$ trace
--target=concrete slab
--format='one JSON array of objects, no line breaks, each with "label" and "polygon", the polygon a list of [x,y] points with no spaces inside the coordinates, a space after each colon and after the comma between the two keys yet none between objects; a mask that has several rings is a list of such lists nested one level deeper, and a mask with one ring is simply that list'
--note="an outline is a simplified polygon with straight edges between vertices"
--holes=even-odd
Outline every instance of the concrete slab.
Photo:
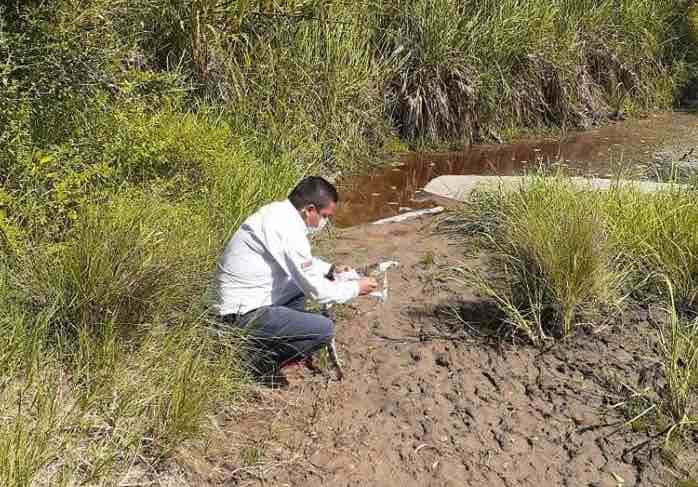
[{"label": "concrete slab", "polygon": [[[536,179],[530,177],[520,176],[487,176],[465,175],[445,175],[433,179],[425,186],[424,191],[444,198],[448,198],[459,201],[466,201],[474,190],[483,191],[516,190]],[[629,186],[646,193],[654,192],[671,187],[678,187],[685,188],[687,185],[631,180],[622,180],[599,178],[572,177],[568,180],[576,187],[580,189],[587,189],[604,191],[616,186]]]},{"label": "concrete slab", "polygon": [[401,222],[412,219],[417,218],[428,215],[435,215],[443,212],[445,207],[439,206],[427,209],[413,211],[405,213],[395,216],[379,220],[372,222],[373,225],[377,225]]}]

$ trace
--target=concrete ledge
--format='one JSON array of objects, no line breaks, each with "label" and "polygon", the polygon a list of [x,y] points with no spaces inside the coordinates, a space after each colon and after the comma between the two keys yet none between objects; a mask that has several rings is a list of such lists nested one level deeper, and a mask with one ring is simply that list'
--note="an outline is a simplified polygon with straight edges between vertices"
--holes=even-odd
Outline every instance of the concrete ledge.
[{"label": "concrete ledge", "polygon": [[377,225],[393,223],[397,223],[429,215],[435,215],[440,213],[444,211],[444,208],[441,206],[437,206],[437,207],[409,212],[405,213],[395,216],[379,220],[372,222],[373,225]]},{"label": "concrete ledge", "polygon": [[[426,185],[423,191],[442,197],[465,202],[475,190],[483,191],[516,190],[536,179],[531,177],[521,176],[484,176],[462,175],[448,175],[435,178]],[[686,188],[686,185],[632,180],[621,180],[598,178],[572,177],[564,180],[570,182],[574,186],[580,189],[587,189],[604,191],[619,186],[626,186],[634,188],[644,193],[655,192],[670,187]]]}]

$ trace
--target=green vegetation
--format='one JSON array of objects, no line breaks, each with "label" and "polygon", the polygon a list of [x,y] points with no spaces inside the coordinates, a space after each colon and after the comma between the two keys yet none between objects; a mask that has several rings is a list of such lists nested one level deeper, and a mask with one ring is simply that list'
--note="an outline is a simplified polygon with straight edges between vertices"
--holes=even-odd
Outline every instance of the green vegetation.
[{"label": "green vegetation", "polygon": [[698,237],[694,230],[698,224],[698,209],[695,204],[695,191],[687,191],[676,185],[656,194],[648,195],[635,190],[619,190],[606,200],[605,205],[611,234],[617,254],[633,264],[634,280],[640,289],[635,294],[642,299],[655,296],[664,296],[668,302],[666,280],[670,283],[676,305],[683,314],[694,315],[698,312]]},{"label": "green vegetation", "polygon": [[457,217],[456,225],[463,221],[469,225],[464,230],[473,233],[482,248],[492,256],[491,267],[499,279],[494,279],[482,273],[466,274],[466,278],[499,304],[505,316],[506,322],[535,342],[545,339],[548,335],[565,336],[571,332],[574,324],[586,321],[602,309],[618,307],[621,300],[620,284],[624,271],[615,264],[613,250],[604,221],[599,199],[593,192],[580,192],[566,179],[535,178],[515,193],[481,194],[465,207],[465,213]]},{"label": "green vegetation", "polygon": [[698,319],[688,323],[680,319],[674,307],[669,310],[669,321],[665,328],[659,330],[659,343],[663,358],[663,369],[667,382],[667,388],[660,412],[668,416],[672,421],[666,437],[669,438],[674,430],[698,426],[698,413],[696,401],[696,394],[698,386]]},{"label": "green vegetation", "polygon": [[684,317],[698,316],[698,241],[694,231],[698,222],[694,188],[670,183],[661,191],[647,193],[634,186],[621,185],[604,192],[579,187],[563,174],[549,176],[528,176],[517,190],[476,193],[448,223],[451,229],[473,238],[473,242],[490,256],[493,275],[468,275],[468,279],[501,304],[511,325],[523,332],[534,342],[546,338],[545,330],[554,330],[552,334],[561,337],[571,334],[574,323],[584,323],[590,312],[619,310],[620,304],[629,298],[649,303],[668,302]]},{"label": "green vegetation", "polygon": [[[384,151],[418,145],[459,145],[476,140],[505,138],[523,131],[582,127],[614,110],[640,111],[670,106],[690,80],[695,47],[688,2],[680,0],[484,0],[346,1],[82,0],[9,0],[0,7],[0,308],[0,362],[4,371],[0,400],[0,484],[10,486],[115,483],[132,466],[149,468],[164,460],[188,461],[178,448],[210,432],[207,417],[230,406],[239,396],[243,379],[237,365],[238,340],[218,338],[207,318],[207,287],[215,258],[226,238],[253,209],[284,194],[307,171],[347,171]],[[528,243],[513,254],[530,260],[518,265],[531,286],[546,280],[545,294],[528,298],[530,306],[552,311],[562,322],[560,334],[568,333],[581,313],[617,300],[616,236],[596,226],[605,213],[605,205],[570,199],[568,227],[578,233],[581,243],[548,250],[541,243],[546,227],[523,229],[534,218],[556,215],[521,196],[529,210],[520,216],[504,212]],[[642,242],[627,241],[626,255],[642,256],[644,265],[655,269],[671,257],[676,265],[666,269],[681,304],[695,307],[695,276],[682,275],[680,263],[696,255],[694,247],[649,251]],[[560,268],[530,267],[537,259],[553,259]],[[532,339],[545,333],[540,318],[527,332]],[[516,326],[529,326],[531,316],[511,317]],[[688,210],[676,213],[676,224],[694,217]],[[663,238],[672,229],[656,226],[654,239]],[[565,283],[560,276],[572,269],[576,282]],[[691,235],[675,233],[679,242]],[[574,258],[589,259],[579,267]]]},{"label": "green vegetation", "polygon": [[[596,116],[615,110],[643,110],[670,104],[675,91],[687,76],[687,66],[680,60],[685,56],[671,49],[679,46],[671,41],[673,20],[687,9],[685,2],[657,1],[547,1],[485,0],[464,2],[440,0],[434,1],[398,2],[386,17],[385,43],[387,51],[398,59],[388,86],[388,109],[395,127],[405,136],[433,141],[499,139],[527,128],[573,127],[586,125]],[[667,54],[674,60],[667,64]]]},{"label": "green vegetation", "polygon": [[673,434],[698,425],[698,249],[695,231],[698,226],[698,210],[695,204],[696,188],[669,183],[663,190],[647,194],[634,186],[622,185],[605,192],[581,188],[562,174],[550,176],[529,176],[517,190],[474,194],[458,213],[445,222],[449,229],[466,236],[468,242],[487,256],[486,271],[456,267],[453,277],[468,286],[473,287],[498,306],[504,326],[542,346],[545,340],[568,337],[580,326],[596,327],[611,322],[622,323],[622,311],[629,302],[646,304],[664,317],[657,322],[657,340],[660,363],[666,384],[649,395],[638,390],[628,402],[631,421],[638,428],[652,417],[667,442]]}]

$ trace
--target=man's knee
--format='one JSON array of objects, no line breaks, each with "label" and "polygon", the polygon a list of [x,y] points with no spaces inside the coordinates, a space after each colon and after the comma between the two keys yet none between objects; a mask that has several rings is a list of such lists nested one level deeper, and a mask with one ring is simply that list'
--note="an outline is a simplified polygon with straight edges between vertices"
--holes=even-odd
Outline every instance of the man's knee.
[{"label": "man's knee", "polygon": [[325,343],[329,343],[334,336],[335,327],[333,321],[323,315],[317,314],[309,314],[313,322],[311,326],[313,331],[312,335],[316,336],[318,340]]},{"label": "man's knee", "polygon": [[306,299],[303,294],[299,294],[293,298],[283,305],[284,306],[297,311],[305,312],[306,308]]}]

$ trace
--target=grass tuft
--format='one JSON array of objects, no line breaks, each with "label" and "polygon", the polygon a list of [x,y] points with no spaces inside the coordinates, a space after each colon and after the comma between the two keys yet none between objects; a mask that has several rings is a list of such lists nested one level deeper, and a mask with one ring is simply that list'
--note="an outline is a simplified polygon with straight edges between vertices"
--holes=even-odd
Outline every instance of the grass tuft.
[{"label": "grass tuft", "polygon": [[[697,395],[698,389],[698,319],[688,322],[681,320],[672,301],[668,311],[668,323],[658,331],[659,344],[663,357],[663,369],[666,380],[666,389],[662,406],[663,411],[673,420],[673,425],[667,433],[669,438],[674,430],[680,430],[686,427],[698,427]],[[670,297],[673,301],[673,292],[671,284],[667,278]]]},{"label": "grass tuft", "polygon": [[624,189],[611,193],[606,200],[606,212],[612,239],[617,252],[632,265],[638,289],[635,294],[642,299],[654,296],[664,296],[666,292],[666,280],[670,283],[676,305],[681,313],[696,314],[698,303],[698,236],[694,230],[698,224],[698,209],[695,204],[695,190],[669,185],[666,190],[653,194],[645,194],[633,189]]},{"label": "grass tuft", "polygon": [[466,205],[465,213],[456,220],[475,234],[477,245],[488,254],[491,274],[461,270],[458,275],[465,277],[464,282],[474,286],[487,297],[494,300],[506,317],[506,322],[534,342],[538,342],[551,336],[566,337],[572,332],[574,325],[582,323],[621,303],[620,282],[624,271],[617,266],[603,218],[602,208],[592,192],[575,189],[571,183],[561,178],[534,178],[527,184],[514,192],[482,196]]}]

